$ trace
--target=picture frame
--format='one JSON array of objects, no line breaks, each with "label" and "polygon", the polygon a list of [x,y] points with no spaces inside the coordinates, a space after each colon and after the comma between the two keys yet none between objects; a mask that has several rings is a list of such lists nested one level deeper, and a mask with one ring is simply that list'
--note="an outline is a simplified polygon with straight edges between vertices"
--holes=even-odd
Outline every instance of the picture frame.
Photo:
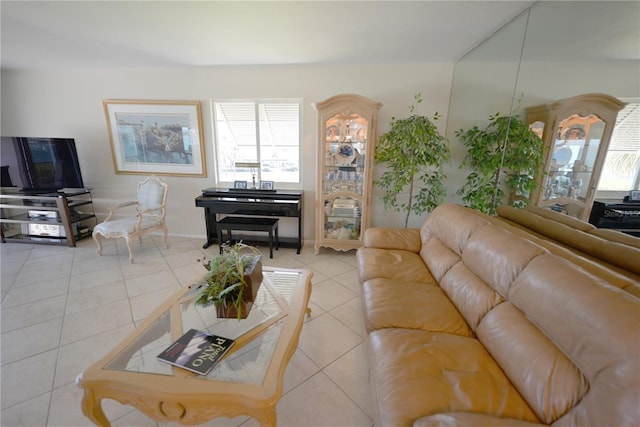
[{"label": "picture frame", "polygon": [[200,101],[168,101],[108,99],[103,102],[114,167],[116,174],[144,174],[206,177],[206,169],[201,106]]},{"label": "picture frame", "polygon": [[247,181],[243,181],[238,180],[234,181],[234,189],[247,189]]},{"label": "picture frame", "polygon": [[260,184],[260,190],[274,190],[274,181],[261,181]]},{"label": "picture frame", "polygon": [[631,201],[640,201],[640,190],[631,190],[629,196],[630,196],[629,199]]}]

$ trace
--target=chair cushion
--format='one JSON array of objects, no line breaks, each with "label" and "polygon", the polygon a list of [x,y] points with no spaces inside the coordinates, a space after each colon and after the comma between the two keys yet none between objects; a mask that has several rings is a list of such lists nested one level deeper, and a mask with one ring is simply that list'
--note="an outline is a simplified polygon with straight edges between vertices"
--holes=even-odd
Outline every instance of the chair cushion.
[{"label": "chair cushion", "polygon": [[[138,222],[138,218],[132,217],[134,218],[126,218],[103,222],[97,225],[94,229],[94,233],[99,233],[108,237],[122,237],[134,233]],[[162,219],[154,217],[143,217],[140,231],[149,229],[160,226],[162,223]]]}]

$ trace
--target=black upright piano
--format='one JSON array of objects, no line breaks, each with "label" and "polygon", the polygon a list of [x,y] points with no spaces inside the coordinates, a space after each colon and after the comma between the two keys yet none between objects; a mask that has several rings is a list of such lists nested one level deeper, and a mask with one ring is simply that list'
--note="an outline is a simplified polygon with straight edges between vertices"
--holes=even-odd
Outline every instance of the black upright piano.
[{"label": "black upright piano", "polygon": [[206,248],[217,241],[217,214],[234,215],[293,217],[297,218],[297,234],[296,238],[279,237],[280,244],[294,243],[299,255],[302,247],[303,217],[303,190],[267,190],[206,188],[195,200],[196,207],[204,207],[207,236],[207,242],[202,248]]},{"label": "black upright piano", "polygon": [[614,229],[640,238],[640,202],[606,203],[598,201],[594,201],[588,222],[599,228],[603,228]]}]

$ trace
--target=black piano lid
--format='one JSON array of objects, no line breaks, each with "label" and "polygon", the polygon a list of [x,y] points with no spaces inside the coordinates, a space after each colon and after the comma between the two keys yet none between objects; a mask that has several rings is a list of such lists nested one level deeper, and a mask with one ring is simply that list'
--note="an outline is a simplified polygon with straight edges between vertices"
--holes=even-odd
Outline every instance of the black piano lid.
[{"label": "black piano lid", "polygon": [[211,187],[201,191],[203,196],[233,197],[270,199],[277,198],[281,199],[286,196],[299,198],[303,194],[303,190],[270,190],[248,189],[244,189],[240,190],[236,189],[218,188]]}]

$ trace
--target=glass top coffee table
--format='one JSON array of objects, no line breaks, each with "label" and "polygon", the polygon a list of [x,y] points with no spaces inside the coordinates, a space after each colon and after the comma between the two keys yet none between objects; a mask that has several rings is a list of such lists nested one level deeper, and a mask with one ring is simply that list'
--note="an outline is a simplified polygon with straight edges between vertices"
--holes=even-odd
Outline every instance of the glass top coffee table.
[{"label": "glass top coffee table", "polygon": [[[264,267],[262,284],[248,317],[242,320],[217,318],[215,307],[197,307],[193,303],[199,283],[180,289],[146,318],[126,339],[107,355],[78,376],[76,384],[85,390],[82,402],[83,413],[97,425],[110,426],[101,406],[101,400],[107,398],[133,406],[155,420],[176,422],[186,425],[195,425],[216,417],[246,415],[256,418],[262,426],[276,426],[276,405],[282,393],[285,368],[296,349],[303,323],[305,313],[309,314],[308,304],[311,292],[311,271]],[[157,360],[156,356],[191,327],[237,340],[231,350],[213,369],[207,376],[201,376]]]}]

